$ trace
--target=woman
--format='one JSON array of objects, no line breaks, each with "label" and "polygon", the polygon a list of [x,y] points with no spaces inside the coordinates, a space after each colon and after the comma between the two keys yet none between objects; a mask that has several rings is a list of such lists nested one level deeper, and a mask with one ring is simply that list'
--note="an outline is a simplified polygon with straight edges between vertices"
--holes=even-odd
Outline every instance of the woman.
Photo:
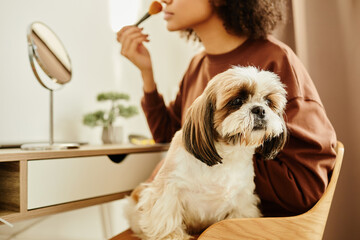
[{"label": "woman", "polygon": [[296,215],[306,211],[316,203],[325,190],[328,183],[328,176],[334,166],[336,137],[335,132],[326,114],[313,82],[301,62],[288,46],[269,35],[283,16],[282,11],[284,3],[280,1],[262,0],[161,0],[165,5],[165,18],[168,31],[183,31],[201,41],[204,47],[204,51],[194,56],[180,84],[180,88],[175,100],[166,106],[162,97],[157,91],[156,84],[154,80],[150,55],[142,43],[148,41],[147,36],[142,33],[142,29],[132,26],[127,26],[118,31],[117,38],[122,46],[121,54],[125,56],[140,69],[143,80],[144,97],[142,101],[142,106],[148,121],[149,127],[156,142],[170,142],[175,132],[181,128],[187,108],[202,92],[210,79],[217,74],[226,70],[232,65],[253,66],[277,73],[288,91],[286,113],[287,125],[290,135],[288,142],[283,150],[274,160],[264,161],[258,157],[254,158],[255,177],[256,191],[261,200],[262,213],[266,216],[285,216]]}]

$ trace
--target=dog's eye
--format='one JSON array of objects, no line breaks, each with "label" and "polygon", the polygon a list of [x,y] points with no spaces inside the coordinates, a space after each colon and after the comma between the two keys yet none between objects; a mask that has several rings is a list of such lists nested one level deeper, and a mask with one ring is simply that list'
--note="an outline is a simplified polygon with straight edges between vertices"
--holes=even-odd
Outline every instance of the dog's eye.
[{"label": "dog's eye", "polygon": [[277,110],[277,106],[275,102],[273,101],[275,100],[270,97],[266,98],[265,100],[268,107],[274,110]]},{"label": "dog's eye", "polygon": [[233,100],[229,103],[233,106],[241,106],[243,104],[243,100],[239,98],[237,98]]},{"label": "dog's eye", "polygon": [[266,100],[266,104],[270,107],[274,106],[273,105],[273,101],[271,99],[267,98]]}]

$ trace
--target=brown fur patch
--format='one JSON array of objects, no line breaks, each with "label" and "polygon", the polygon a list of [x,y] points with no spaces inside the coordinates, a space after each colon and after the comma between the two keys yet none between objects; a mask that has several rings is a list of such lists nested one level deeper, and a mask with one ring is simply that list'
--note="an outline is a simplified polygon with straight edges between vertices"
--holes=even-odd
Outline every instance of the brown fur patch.
[{"label": "brown fur patch", "polygon": [[[219,104],[217,105],[219,109],[216,110],[214,116],[214,125],[215,129],[219,127],[219,126],[225,119],[228,116],[232,113],[238,110],[244,102],[245,103],[249,98],[249,97],[254,95],[255,94],[256,86],[255,84],[251,84],[245,83],[241,85],[222,92],[222,98]],[[239,105],[234,104],[234,103],[238,98],[241,102],[241,104]]]},{"label": "brown fur patch", "polygon": [[275,158],[278,153],[282,150],[285,145],[287,138],[287,132],[286,127],[284,130],[283,128],[283,133],[278,136],[266,139],[262,145],[256,149],[256,153],[260,154],[264,159],[271,159]]},{"label": "brown fur patch", "polygon": [[275,112],[281,112],[283,107],[278,104],[281,103],[283,100],[283,96],[282,96],[278,94],[270,94],[265,97],[265,98],[268,102],[268,106]]},{"label": "brown fur patch", "polygon": [[193,155],[198,159],[203,162],[209,166],[212,166],[216,164],[221,163],[221,158],[217,152],[215,146],[216,130],[215,132],[213,121],[213,114],[215,106],[215,102],[214,98],[209,95],[205,98],[202,96],[195,101],[190,108],[187,113],[185,122],[183,128],[183,143],[186,150]]}]

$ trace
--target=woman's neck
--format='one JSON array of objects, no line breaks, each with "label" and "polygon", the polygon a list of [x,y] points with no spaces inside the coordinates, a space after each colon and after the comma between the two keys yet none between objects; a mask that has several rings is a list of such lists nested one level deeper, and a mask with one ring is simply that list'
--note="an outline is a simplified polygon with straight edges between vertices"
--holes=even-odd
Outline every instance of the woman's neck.
[{"label": "woman's neck", "polygon": [[195,27],[194,30],[199,38],[200,38],[205,49],[205,52],[209,54],[220,54],[228,52],[236,48],[246,41],[247,37],[245,36],[240,36],[229,34],[224,28],[222,20],[219,17],[215,16],[205,24]]}]

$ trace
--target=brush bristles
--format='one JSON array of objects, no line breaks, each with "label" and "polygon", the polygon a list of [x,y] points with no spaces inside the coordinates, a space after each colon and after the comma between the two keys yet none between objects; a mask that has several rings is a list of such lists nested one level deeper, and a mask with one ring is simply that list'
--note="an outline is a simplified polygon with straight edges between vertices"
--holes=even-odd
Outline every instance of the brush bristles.
[{"label": "brush bristles", "polygon": [[157,14],[158,13],[162,10],[162,6],[161,3],[160,3],[156,1],[154,1],[150,6],[148,13],[151,15]]}]

